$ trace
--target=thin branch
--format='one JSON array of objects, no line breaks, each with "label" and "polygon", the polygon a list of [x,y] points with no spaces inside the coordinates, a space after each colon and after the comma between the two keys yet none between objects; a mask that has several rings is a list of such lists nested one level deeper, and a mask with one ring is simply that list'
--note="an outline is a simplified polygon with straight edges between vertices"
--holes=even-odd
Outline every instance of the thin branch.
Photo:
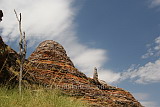
[{"label": "thin branch", "polygon": [[17,14],[16,10],[14,9],[15,14],[18,21],[19,23],[20,21]]},{"label": "thin branch", "polygon": [[24,47],[23,45],[24,49],[24,57],[26,57],[27,48],[27,44],[26,39],[25,32],[23,32],[23,36],[24,44],[23,43]]},{"label": "thin branch", "polygon": [[24,67],[23,68],[24,64],[26,55],[27,44],[26,43],[25,36],[25,32],[22,33],[22,29],[21,22],[22,20],[21,13],[18,15],[20,16],[19,18],[15,9],[14,11],[16,15],[17,20],[19,24],[20,39],[19,43],[20,55],[20,67],[19,82],[19,92],[21,96],[21,89],[22,85],[21,87],[22,83],[22,74]]}]

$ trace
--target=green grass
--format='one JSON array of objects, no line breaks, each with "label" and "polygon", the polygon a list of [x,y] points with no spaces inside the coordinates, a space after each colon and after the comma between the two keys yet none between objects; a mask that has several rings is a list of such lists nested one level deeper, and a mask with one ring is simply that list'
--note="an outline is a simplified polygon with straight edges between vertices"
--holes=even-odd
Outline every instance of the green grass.
[{"label": "green grass", "polygon": [[22,95],[20,96],[18,92],[18,89],[13,89],[1,88],[0,86],[0,107],[87,107],[89,106],[85,103],[84,103],[81,101],[74,98],[69,97],[65,95],[62,95],[59,91],[55,90],[46,90],[40,89],[35,91],[27,89],[23,89]]}]

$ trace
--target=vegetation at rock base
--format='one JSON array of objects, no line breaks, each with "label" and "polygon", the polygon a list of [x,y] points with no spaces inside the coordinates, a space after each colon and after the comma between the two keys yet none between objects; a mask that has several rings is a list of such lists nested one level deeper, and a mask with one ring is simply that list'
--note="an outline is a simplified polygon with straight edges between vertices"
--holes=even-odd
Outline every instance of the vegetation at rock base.
[{"label": "vegetation at rock base", "polygon": [[[64,95],[60,95],[57,99],[53,93],[49,91],[46,91],[41,88],[36,91],[32,91],[27,89],[22,90],[22,98],[18,92],[18,89],[13,89],[7,90],[2,88],[2,90],[0,93],[0,107],[58,107],[83,107],[88,106],[80,101],[84,101],[88,103],[92,107],[143,107],[129,92],[117,87],[111,86],[106,83],[99,82],[99,81],[96,75],[96,79],[89,78],[83,73],[74,67],[74,65],[67,55],[65,50],[62,45],[52,40],[48,40],[43,42],[42,42],[30,56],[29,58],[25,60],[25,67],[22,84],[25,88],[26,87],[33,89],[38,88],[35,86],[39,85],[44,88],[50,86],[53,88],[58,87]],[[20,62],[18,53],[5,44],[0,35],[0,49],[2,49],[2,53],[0,53],[0,60],[0,84],[7,84],[1,87],[10,86],[15,87],[18,85],[19,69],[19,64]],[[68,88],[65,86],[71,86],[76,86],[74,87]],[[12,92],[14,94],[8,94]],[[78,98],[80,100],[74,100]],[[79,102],[81,103],[74,103]]]},{"label": "vegetation at rock base", "polygon": [[62,94],[57,90],[46,90],[41,88],[36,90],[27,89],[23,89],[22,94],[22,96],[20,96],[18,92],[18,88],[11,89],[3,88],[5,87],[0,87],[0,107],[88,107],[88,104],[76,99]]}]

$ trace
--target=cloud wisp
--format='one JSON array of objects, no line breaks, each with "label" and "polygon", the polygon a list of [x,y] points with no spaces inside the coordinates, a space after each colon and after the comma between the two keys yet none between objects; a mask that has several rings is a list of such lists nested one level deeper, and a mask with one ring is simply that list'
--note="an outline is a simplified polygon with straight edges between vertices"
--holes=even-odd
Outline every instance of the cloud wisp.
[{"label": "cloud wisp", "polygon": [[160,75],[160,59],[152,63],[153,62],[149,62],[143,66],[137,67],[139,68],[135,67],[132,67],[128,69],[128,71],[122,74],[122,78],[123,80],[128,78],[132,80],[137,83],[142,84],[146,84],[151,83],[160,82],[160,77],[159,79]]},{"label": "cloud wisp", "polygon": [[[121,78],[122,80],[129,79],[130,79],[137,83],[142,84],[146,84],[160,82],[160,59],[158,58],[156,58],[158,59],[153,62],[148,62],[144,65],[143,66],[137,65],[139,66],[135,65],[132,65],[126,72],[122,73]],[[156,38],[153,44],[154,44],[154,46],[150,48],[149,49],[146,54],[141,57],[143,58],[147,58],[153,56],[151,57],[156,56],[160,56],[160,36]],[[149,46],[151,46],[150,44]]]},{"label": "cloud wisp", "polygon": [[[32,48],[36,46],[42,41],[47,39],[48,40],[49,39],[57,41],[63,45],[67,51],[67,53],[71,58],[75,65],[80,70],[89,76],[92,76],[94,67],[101,68],[103,68],[104,64],[107,60],[107,54],[106,50],[102,49],[92,48],[79,42],[78,35],[77,37],[76,30],[76,24],[74,21],[76,15],[77,15],[79,8],[78,8],[74,6],[75,0],[33,0],[13,0],[1,0],[0,3],[1,10],[2,8],[4,12],[4,16],[3,21],[0,26],[2,30],[1,34],[6,42],[9,42],[15,44],[15,42],[18,38],[18,30],[17,26],[18,26],[15,15],[13,11],[15,8],[17,11],[22,13],[22,22],[23,28],[26,32],[28,43],[28,48]],[[101,71],[99,71],[100,73],[99,77],[102,78],[108,82],[113,83],[112,79],[114,76],[114,81],[115,81],[119,78],[119,74],[117,74],[110,70],[104,69],[106,70]],[[104,72],[105,71],[105,74],[103,74]]]},{"label": "cloud wisp", "polygon": [[150,5],[148,6],[152,7],[155,7],[160,6],[160,0],[148,0]]},{"label": "cloud wisp", "polygon": [[147,44],[147,48],[150,48],[148,49],[146,54],[142,55],[142,58],[145,59],[153,56],[158,57],[160,56],[160,36],[158,37],[153,41],[155,42],[151,44]]},{"label": "cloud wisp", "polygon": [[[150,44],[148,44],[146,45],[148,49],[147,50],[146,54],[142,55],[141,57],[142,59],[146,59],[152,57],[154,57],[155,61],[150,62],[152,61],[145,63],[147,64],[142,65],[138,65],[132,64],[128,69],[121,73],[120,80],[122,81],[128,79],[129,79],[133,82],[135,82],[139,84],[147,84],[160,82],[160,57],[159,59],[160,53],[160,36],[156,37],[158,38],[155,38],[154,42]],[[160,0],[148,0],[149,4],[149,7],[153,8],[154,7],[160,6]],[[146,102],[147,105],[150,102]]]}]

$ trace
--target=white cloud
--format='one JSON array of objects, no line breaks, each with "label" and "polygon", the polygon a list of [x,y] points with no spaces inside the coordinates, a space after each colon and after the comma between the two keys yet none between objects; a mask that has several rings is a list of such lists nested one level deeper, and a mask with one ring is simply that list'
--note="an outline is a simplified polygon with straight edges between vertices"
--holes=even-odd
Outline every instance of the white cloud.
[{"label": "white cloud", "polygon": [[150,4],[150,7],[155,7],[160,5],[160,0],[149,0]]},{"label": "white cloud", "polygon": [[67,31],[68,31],[71,29],[75,13],[73,8],[72,10],[72,4],[73,0],[46,0],[48,1],[40,0],[27,0],[27,2],[24,0],[11,0],[5,1],[7,0],[2,0],[0,3],[0,5],[4,12],[4,19],[1,25],[3,29],[4,27],[2,35],[6,36],[9,34],[13,37],[11,38],[17,37],[18,32],[16,18],[15,20],[15,15],[13,11],[15,8],[18,12],[22,12],[22,22],[24,27],[22,27],[26,30],[27,36],[30,40],[31,37],[35,37],[37,39],[52,38],[54,37],[55,38],[62,35],[61,33]]},{"label": "white cloud", "polygon": [[[131,79],[133,81],[140,84],[146,84],[160,82],[160,59],[158,58],[153,62],[148,62],[144,65],[143,66],[137,65],[131,65],[131,66],[127,71],[122,73],[121,76],[121,80]],[[159,58],[160,54],[160,36],[158,37],[154,40],[154,43],[147,45],[149,48],[146,54],[141,57],[143,58],[147,58],[152,56],[153,57],[158,56]]]},{"label": "white cloud", "polygon": [[148,49],[146,54],[142,55],[142,59],[144,59],[149,58],[149,57],[154,55],[154,51],[150,48],[151,49]]},{"label": "white cloud", "polygon": [[120,73],[115,73],[110,70],[102,70],[104,69],[100,70],[99,74],[98,72],[100,79],[105,80],[110,83],[117,83],[121,76]]},{"label": "white cloud", "polygon": [[122,77],[122,80],[129,78],[133,80],[137,83],[144,84],[159,82],[160,82],[160,77],[159,79],[160,75],[160,58],[158,61],[157,59],[154,63],[150,62],[149,62],[143,66],[139,67],[132,67],[128,69],[128,71],[123,73],[121,79]]},{"label": "white cloud", "polygon": [[142,55],[143,60],[144,59],[148,58],[152,56],[160,56],[160,36],[158,37],[153,41],[155,42],[151,44],[147,44],[147,48],[150,48],[148,49],[146,54]]},{"label": "white cloud", "polygon": [[[73,6],[73,5],[76,0],[22,0],[1,0],[0,2],[0,6],[4,13],[3,21],[1,22],[0,26],[3,30],[2,34],[1,34],[5,40],[10,42],[15,43],[14,41],[18,39],[18,23],[17,21],[13,10],[16,9],[17,11],[22,13],[22,20],[23,30],[25,30],[26,31],[26,35],[29,42],[28,46],[31,48],[35,46],[40,42],[47,39],[51,39],[57,41],[63,45],[67,51],[68,55],[70,56],[76,66],[77,67],[83,72],[90,76],[92,75],[93,71],[92,69],[96,66],[97,67],[103,68],[103,64],[107,61],[107,57],[106,50],[103,49],[99,49],[91,48],[88,46],[83,44],[78,41],[78,37],[76,33],[76,29],[74,20],[77,13],[78,8]],[[104,80],[106,80],[110,82],[116,81],[117,78],[118,80],[118,75],[111,71],[107,72],[105,72],[106,78],[103,75]],[[112,81],[111,81],[113,76],[115,76],[114,80]],[[103,71],[107,71],[109,70],[105,70]]]},{"label": "white cloud", "polygon": [[156,56],[160,56],[160,36],[155,39],[156,47],[155,45],[154,49],[156,52]]}]

